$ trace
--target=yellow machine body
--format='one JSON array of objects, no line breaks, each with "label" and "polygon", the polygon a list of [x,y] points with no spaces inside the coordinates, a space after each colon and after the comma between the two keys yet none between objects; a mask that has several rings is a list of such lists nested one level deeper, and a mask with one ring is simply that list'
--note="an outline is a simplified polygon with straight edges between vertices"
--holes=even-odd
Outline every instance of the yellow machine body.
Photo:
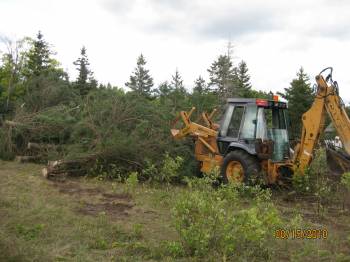
[{"label": "yellow machine body", "polygon": [[[267,183],[272,184],[278,182],[281,175],[281,171],[286,169],[293,173],[304,174],[306,167],[308,167],[312,161],[314,150],[324,129],[325,117],[326,112],[327,112],[344,146],[345,151],[350,155],[350,121],[338,93],[338,88],[336,82],[328,83],[321,74],[316,76],[317,88],[314,101],[311,107],[302,117],[302,128],[301,139],[294,149],[294,155],[289,159],[285,159],[282,161],[272,161],[272,158],[259,159],[260,170],[266,174]],[[218,149],[217,139],[219,126],[213,123],[213,118],[215,110],[209,115],[203,112],[202,117],[205,125],[201,125],[190,120],[190,116],[196,108],[192,108],[190,112],[181,111],[180,115],[185,127],[181,129],[172,129],[171,132],[175,139],[181,139],[188,136],[192,137],[195,142],[195,157],[201,164],[201,171],[204,173],[210,172],[214,166],[222,167],[226,156],[222,156]],[[268,149],[268,145],[263,141],[262,146]]]}]

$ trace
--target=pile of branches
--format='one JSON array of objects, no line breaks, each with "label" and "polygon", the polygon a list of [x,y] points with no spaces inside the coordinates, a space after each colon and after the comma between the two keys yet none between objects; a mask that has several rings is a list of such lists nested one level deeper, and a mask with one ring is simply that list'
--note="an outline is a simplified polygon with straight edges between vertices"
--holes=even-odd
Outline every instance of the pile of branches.
[{"label": "pile of branches", "polygon": [[[36,112],[28,112],[22,108],[18,108],[14,117],[12,120],[4,120],[1,132],[1,148],[3,148],[0,153],[2,158],[15,158],[21,162],[25,162],[29,161],[42,163],[47,161],[52,155],[53,158],[61,155],[63,146],[69,139],[75,120],[71,113],[76,109],[61,105],[49,108]],[[2,156],[6,153],[7,157]]]},{"label": "pile of branches", "polygon": [[59,146],[51,144],[41,144],[30,142],[28,142],[27,146],[27,150],[25,151],[25,155],[19,156],[18,154],[16,157],[16,161],[22,163],[26,162],[43,163],[48,161],[49,155],[51,151],[56,151],[56,152],[60,151]]},{"label": "pile of branches", "polygon": [[43,175],[48,178],[85,175],[90,172],[98,162],[107,173],[110,165],[116,165],[120,172],[128,172],[142,169],[146,161],[154,163],[160,162],[164,153],[179,150],[171,138],[169,131],[168,115],[161,111],[160,106],[147,99],[129,94],[121,93],[115,90],[99,90],[89,94],[77,105],[58,105],[46,108],[39,111],[31,112],[23,108],[18,108],[13,119],[5,121],[2,129],[7,145],[20,162],[32,161],[42,163],[48,163],[47,167],[43,169]]}]

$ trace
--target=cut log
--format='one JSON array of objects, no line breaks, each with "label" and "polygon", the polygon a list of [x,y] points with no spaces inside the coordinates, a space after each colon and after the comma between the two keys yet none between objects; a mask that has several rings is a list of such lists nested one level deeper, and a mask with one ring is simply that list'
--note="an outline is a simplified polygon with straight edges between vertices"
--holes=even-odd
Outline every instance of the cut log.
[{"label": "cut log", "polygon": [[48,178],[49,171],[48,168],[47,169],[46,167],[42,169],[42,175],[46,178]]},{"label": "cut log", "polygon": [[27,147],[27,149],[35,151],[37,151],[51,149],[55,149],[56,147],[56,145],[46,144],[41,144],[32,142],[28,142]]},{"label": "cut log", "polygon": [[91,166],[94,162],[93,160],[94,156],[87,156],[89,157],[72,160],[63,160],[49,161],[47,166],[43,169],[42,170],[42,175],[48,179],[53,178],[61,178],[59,179],[69,176],[82,176],[86,174]]},{"label": "cut log", "polygon": [[42,158],[39,156],[16,156],[16,159],[15,160],[20,163],[30,162],[34,162],[39,160]]},{"label": "cut log", "polygon": [[136,166],[141,167],[141,164],[116,156],[111,152],[101,152],[69,160],[63,160],[49,161],[46,167],[42,171],[43,176],[49,178],[56,178],[54,177],[60,178],[68,176],[73,176],[73,177],[86,175],[96,163],[97,158],[98,159],[102,160],[112,163],[117,160],[124,161],[128,163]]},{"label": "cut log", "polygon": [[4,124],[12,127],[23,126],[23,124],[18,122],[7,120],[5,120]]}]

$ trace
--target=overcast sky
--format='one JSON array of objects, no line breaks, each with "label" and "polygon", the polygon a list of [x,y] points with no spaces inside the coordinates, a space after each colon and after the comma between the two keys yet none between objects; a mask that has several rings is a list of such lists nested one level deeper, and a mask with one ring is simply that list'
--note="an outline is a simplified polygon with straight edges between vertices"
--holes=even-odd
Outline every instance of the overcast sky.
[{"label": "overcast sky", "polygon": [[292,1],[278,0],[217,0],[213,1],[205,0],[47,0],[0,0],[0,34],[17,40],[25,36],[34,37],[40,29],[57,54],[57,58],[73,79],[77,76],[72,62],[78,57],[82,45],[86,46],[89,59],[96,78],[103,83],[109,82],[122,88],[135,67],[138,55],[142,52],[147,60],[147,66],[155,81],[156,85],[165,80],[169,80],[177,68],[183,77],[186,88],[191,89],[196,78],[201,75],[208,81],[207,69],[220,53],[225,53],[228,40],[234,45],[234,64],[243,59],[247,62],[254,89],[280,91],[288,85],[302,65],[309,75],[313,84],[315,76],[323,67],[334,66],[334,77],[339,83],[341,95],[345,101],[350,102],[350,1],[342,0],[296,0]]}]

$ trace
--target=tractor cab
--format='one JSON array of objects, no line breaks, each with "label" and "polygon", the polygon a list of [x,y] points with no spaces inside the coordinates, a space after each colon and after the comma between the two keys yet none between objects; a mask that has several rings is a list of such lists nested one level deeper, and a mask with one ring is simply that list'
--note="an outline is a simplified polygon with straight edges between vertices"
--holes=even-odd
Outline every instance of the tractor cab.
[{"label": "tractor cab", "polygon": [[285,102],[278,101],[278,97],[273,100],[242,98],[232,98],[227,100],[227,104],[223,115],[220,122],[220,128],[218,133],[217,142],[220,154],[224,156],[233,150],[239,149],[245,151],[251,155],[255,155],[260,159],[270,159],[275,162],[280,162],[290,158],[290,149],[289,138],[290,122],[288,117],[287,106]]}]

